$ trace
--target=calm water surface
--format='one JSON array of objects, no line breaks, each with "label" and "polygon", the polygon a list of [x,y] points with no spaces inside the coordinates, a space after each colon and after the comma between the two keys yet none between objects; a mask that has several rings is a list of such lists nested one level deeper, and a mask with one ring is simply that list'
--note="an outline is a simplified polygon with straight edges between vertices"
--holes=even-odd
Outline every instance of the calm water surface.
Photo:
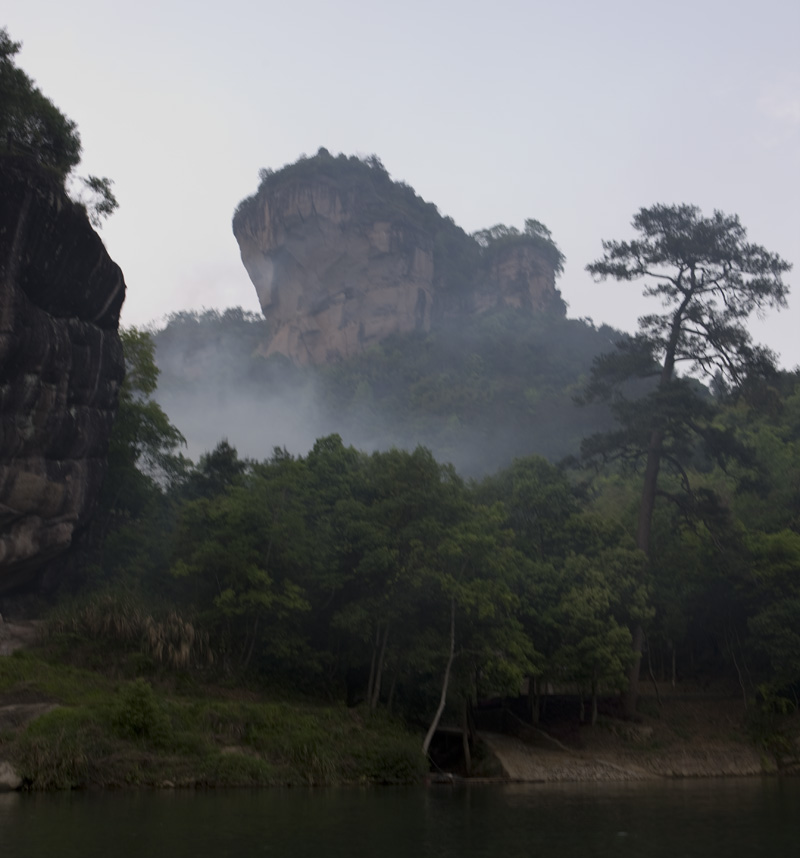
[{"label": "calm water surface", "polygon": [[547,856],[614,856],[651,856],[725,858],[797,854],[800,837],[800,780],[749,779],[655,783],[643,785],[540,785],[452,788],[226,791],[192,792],[76,793],[49,795],[0,795],[0,857],[7,858],[43,857],[66,858],[153,858],[271,856],[339,858],[412,856],[416,858]]}]

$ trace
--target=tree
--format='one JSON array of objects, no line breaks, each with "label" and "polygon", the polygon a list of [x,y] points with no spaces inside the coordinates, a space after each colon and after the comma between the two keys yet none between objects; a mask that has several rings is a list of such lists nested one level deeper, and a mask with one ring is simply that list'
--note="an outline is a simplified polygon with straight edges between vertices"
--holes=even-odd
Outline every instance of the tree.
[{"label": "tree", "polygon": [[[34,81],[22,70],[16,66],[14,59],[21,47],[21,43],[12,41],[6,28],[0,30],[0,145],[4,145],[7,151],[32,159],[52,171],[65,187],[72,171],[80,163],[82,146],[76,123],[63,114],[35,85]],[[92,225],[97,227],[118,208],[118,202],[111,189],[112,181],[107,178],[90,175],[78,178],[78,184],[71,187],[70,194],[75,202],[84,208]]]},{"label": "tree", "polygon": [[307,648],[301,620],[310,609],[304,585],[316,570],[321,549],[314,537],[312,523],[308,521],[308,471],[304,462],[276,449],[273,459],[253,466],[250,473],[232,483],[218,495],[190,501],[182,506],[171,574],[184,581],[200,610],[200,616],[212,633],[212,639],[226,669],[246,671],[252,659],[266,670],[304,668],[308,676],[318,668]]},{"label": "tree", "polygon": [[[752,313],[786,306],[787,286],[781,277],[792,267],[776,254],[746,240],[746,231],[737,217],[717,211],[705,218],[695,205],[657,205],[639,210],[632,223],[639,236],[633,241],[603,241],[604,257],[588,265],[587,270],[600,281],[610,277],[623,281],[645,280],[644,295],[661,299],[663,312],[641,317],[639,334],[615,355],[597,361],[588,394],[608,396],[623,428],[609,439],[619,448],[626,447],[636,460],[644,460],[644,474],[637,526],[637,547],[649,555],[652,519],[662,463],[668,462],[688,490],[688,479],[681,460],[690,448],[689,436],[699,433],[708,444],[724,440],[709,424],[693,420],[703,403],[697,387],[676,375],[679,364],[702,376],[715,376],[718,381],[740,382],[749,374],[766,372],[773,366],[774,356],[768,349],[754,345],[744,323]],[[633,640],[635,659],[631,672],[626,709],[632,715],[636,703],[643,634],[641,625],[635,626]],[[634,377],[655,376],[656,381],[648,393],[632,402],[623,385]],[[595,437],[583,449],[589,455],[603,454],[603,447]]]},{"label": "tree", "polygon": [[101,227],[104,220],[116,211],[119,205],[117,200],[111,188],[113,181],[105,177],[101,178],[90,175],[86,177],[79,177],[80,189],[74,193],[73,199],[85,209],[91,224],[96,228]]},{"label": "tree", "polygon": [[81,143],[76,124],[59,111],[51,101],[44,96],[25,72],[15,66],[14,57],[19,51],[22,43],[12,41],[4,27],[0,32],[0,133],[7,148],[31,155],[42,164],[53,169],[63,180],[80,161]]},{"label": "tree", "polygon": [[525,232],[520,232],[516,227],[499,224],[487,229],[479,230],[473,233],[472,237],[479,246],[485,251],[502,245],[515,244],[527,244],[535,247],[541,251],[552,264],[556,275],[562,274],[565,258],[554,241],[550,230],[542,222],[528,217],[525,221]]},{"label": "tree", "polygon": [[135,515],[143,509],[152,493],[158,486],[172,482],[185,471],[185,461],[178,451],[186,440],[153,398],[156,390],[159,370],[155,362],[155,351],[152,337],[146,332],[132,327],[119,330],[125,361],[125,377],[119,392],[119,408],[109,441],[108,466],[101,502],[108,523],[114,514]]},{"label": "tree", "polygon": [[[501,504],[488,507],[473,503],[465,508],[461,520],[444,530],[437,545],[426,546],[429,556],[427,561],[428,599],[438,601],[439,627],[443,630],[443,617],[449,617],[446,651],[448,655],[442,680],[439,702],[423,743],[423,753],[427,754],[454,683],[460,687],[463,739],[466,765],[469,770],[469,746],[466,712],[479,675],[483,688],[502,693],[517,693],[525,676],[532,674],[537,654],[521,620],[520,594],[526,565],[524,556],[513,548],[513,533],[504,527],[505,512]],[[430,653],[436,661],[441,660],[441,652]]]}]

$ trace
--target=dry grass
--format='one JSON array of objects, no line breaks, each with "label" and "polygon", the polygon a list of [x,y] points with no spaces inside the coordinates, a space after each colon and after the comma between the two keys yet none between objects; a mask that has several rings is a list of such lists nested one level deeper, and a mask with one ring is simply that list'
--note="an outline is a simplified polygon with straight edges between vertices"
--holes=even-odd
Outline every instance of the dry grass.
[{"label": "dry grass", "polygon": [[209,635],[172,609],[161,617],[156,617],[145,610],[136,598],[127,593],[107,592],[92,596],[88,601],[63,607],[53,614],[45,624],[45,636],[51,640],[66,636],[107,644],[113,648],[137,648],[158,665],[175,669],[187,669],[194,666],[209,665],[215,661],[209,643]]}]

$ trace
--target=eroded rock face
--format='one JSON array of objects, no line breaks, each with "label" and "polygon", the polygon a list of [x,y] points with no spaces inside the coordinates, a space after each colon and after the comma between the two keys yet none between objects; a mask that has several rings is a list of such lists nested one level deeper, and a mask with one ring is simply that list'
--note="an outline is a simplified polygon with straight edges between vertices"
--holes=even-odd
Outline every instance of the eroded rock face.
[{"label": "eroded rock face", "polygon": [[116,411],[117,393],[124,374],[122,350],[117,332],[119,314],[126,290],[123,276],[89,223],[83,210],[69,201],[57,184],[26,163],[7,158],[0,162],[0,594],[31,581],[46,563],[69,548],[76,533],[90,520],[103,478],[108,440]]},{"label": "eroded rock face", "polygon": [[274,195],[264,195],[258,221],[244,223],[236,235],[244,264],[256,288],[265,317],[272,323],[272,338],[265,348],[265,354],[282,353],[301,363],[318,363],[355,354],[392,333],[429,328],[432,301],[433,255],[432,240],[403,221],[376,220],[365,225],[359,218],[359,194],[344,192],[324,182],[305,182],[287,186]]},{"label": "eroded rock face", "polygon": [[[429,329],[432,323],[505,305],[537,312],[565,312],[555,284],[554,266],[535,247],[512,245],[483,254],[473,239],[413,194],[410,188],[393,183],[384,171],[366,166],[353,180],[353,159],[345,160],[342,169],[351,171],[344,179],[331,174],[331,167],[343,160],[321,155],[293,167],[304,167],[303,173],[264,182],[258,194],[241,204],[232,224],[243,262],[257,292],[264,315],[270,325],[271,335],[262,352],[266,355],[280,353],[301,364],[319,364],[352,356],[394,333]],[[445,270],[461,252],[476,262],[454,288],[452,272]],[[314,164],[324,167],[315,174]]]},{"label": "eroded rock face", "polygon": [[512,244],[507,247],[498,248],[487,261],[487,271],[483,287],[476,290],[476,310],[485,311],[499,304],[538,313],[554,312],[564,316],[564,306],[559,293],[555,286],[555,272],[551,264],[533,247],[522,244]]}]

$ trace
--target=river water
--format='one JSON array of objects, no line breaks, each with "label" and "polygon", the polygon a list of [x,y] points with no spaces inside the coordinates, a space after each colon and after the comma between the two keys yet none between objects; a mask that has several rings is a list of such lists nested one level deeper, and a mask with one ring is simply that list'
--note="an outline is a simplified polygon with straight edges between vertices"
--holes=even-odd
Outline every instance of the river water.
[{"label": "river water", "polygon": [[800,842],[800,780],[747,779],[658,782],[642,784],[589,784],[355,789],[182,791],[0,795],[0,857],[5,858],[178,858],[276,856],[327,858],[371,856],[421,858],[546,856],[556,858],[603,856],[668,856],[672,858],[735,858],[797,854]]}]

